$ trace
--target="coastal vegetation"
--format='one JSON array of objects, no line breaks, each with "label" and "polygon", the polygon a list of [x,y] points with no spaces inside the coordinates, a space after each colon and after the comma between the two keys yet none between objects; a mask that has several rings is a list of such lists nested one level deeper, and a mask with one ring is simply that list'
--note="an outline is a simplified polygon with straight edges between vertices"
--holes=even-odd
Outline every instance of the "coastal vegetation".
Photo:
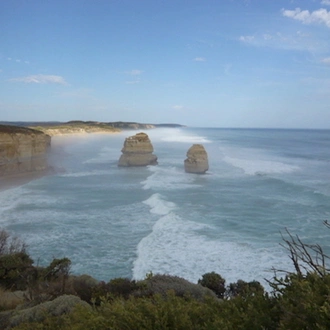
[{"label": "coastal vegetation", "polygon": [[[198,329],[330,329],[330,270],[327,266],[328,257],[318,244],[305,244],[299,237],[287,232],[283,239],[283,246],[287,249],[295,270],[291,272],[275,269],[273,279],[268,281],[271,291],[266,291],[258,281],[246,282],[242,280],[227,284],[221,275],[214,272],[203,274],[197,285],[177,276],[148,273],[143,280],[137,281],[125,278],[115,278],[107,282],[99,281],[88,275],[75,276],[70,274],[71,261],[66,258],[52,260],[49,265],[43,267],[36,265],[28,254],[26,245],[20,239],[12,237],[4,230],[0,230],[0,329],[38,329]],[[325,226],[330,227],[326,221]]]},{"label": "coastal vegetation", "polygon": [[29,128],[39,132],[41,132],[51,136],[65,134],[90,133],[117,133],[123,130],[149,129],[163,127],[182,127],[182,125],[169,123],[159,124],[154,124],[131,122],[124,122],[120,121],[116,122],[106,122],[90,121],[72,120],[74,121],[62,122],[0,122],[0,132],[5,129],[11,132],[25,132],[24,128]]}]

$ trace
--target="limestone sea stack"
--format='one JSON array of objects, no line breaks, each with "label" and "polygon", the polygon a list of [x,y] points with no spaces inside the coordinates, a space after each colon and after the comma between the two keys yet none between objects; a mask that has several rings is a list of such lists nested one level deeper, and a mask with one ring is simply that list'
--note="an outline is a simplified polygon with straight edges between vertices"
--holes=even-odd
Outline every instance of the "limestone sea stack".
[{"label": "limestone sea stack", "polygon": [[39,131],[23,127],[0,125],[0,178],[9,175],[13,175],[30,172],[43,171],[48,168],[47,159],[47,154],[49,150],[51,141],[51,137]]},{"label": "limestone sea stack", "polygon": [[208,160],[208,156],[206,151],[203,146],[204,145],[199,144],[195,144],[191,146],[187,152],[187,159],[185,159],[184,163],[185,171],[189,173],[192,173],[203,174],[209,169]]},{"label": "limestone sea stack", "polygon": [[157,156],[153,154],[153,147],[149,138],[147,134],[142,132],[130,137],[125,139],[124,145],[121,151],[123,153],[119,159],[118,166],[122,166],[126,167],[133,166],[139,166],[156,165],[158,164],[157,160]]}]

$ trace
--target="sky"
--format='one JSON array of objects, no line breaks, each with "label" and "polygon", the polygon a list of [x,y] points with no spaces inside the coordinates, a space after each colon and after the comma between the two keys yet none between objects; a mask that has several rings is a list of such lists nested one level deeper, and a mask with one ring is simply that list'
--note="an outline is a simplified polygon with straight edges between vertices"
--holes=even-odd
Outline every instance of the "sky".
[{"label": "sky", "polygon": [[0,121],[51,121],[92,120],[105,122],[118,121],[131,121],[145,123],[177,123],[193,127],[314,128],[330,129],[330,0],[102,0],[0,0]]}]

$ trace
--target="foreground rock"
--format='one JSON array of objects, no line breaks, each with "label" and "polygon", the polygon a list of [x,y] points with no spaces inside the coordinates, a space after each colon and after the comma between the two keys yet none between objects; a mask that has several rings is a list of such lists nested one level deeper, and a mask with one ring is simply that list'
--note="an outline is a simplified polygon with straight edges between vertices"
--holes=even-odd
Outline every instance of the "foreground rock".
[{"label": "foreground rock", "polygon": [[133,136],[126,138],[122,150],[121,150],[123,154],[121,156],[118,163],[118,166],[122,166],[126,167],[131,166],[139,166],[156,165],[158,164],[157,160],[157,156],[153,155],[153,147],[147,134],[141,132]]},{"label": "foreground rock", "polygon": [[27,128],[12,126],[0,125],[0,178],[8,175],[12,175],[30,172],[43,171],[48,168],[47,159],[47,153],[50,147],[51,137],[37,130]]},{"label": "foreground rock", "polygon": [[198,144],[194,144],[187,152],[187,159],[185,159],[184,163],[185,171],[189,173],[193,173],[202,174],[206,172],[209,168],[208,159],[208,157],[207,153],[204,148],[203,145]]}]

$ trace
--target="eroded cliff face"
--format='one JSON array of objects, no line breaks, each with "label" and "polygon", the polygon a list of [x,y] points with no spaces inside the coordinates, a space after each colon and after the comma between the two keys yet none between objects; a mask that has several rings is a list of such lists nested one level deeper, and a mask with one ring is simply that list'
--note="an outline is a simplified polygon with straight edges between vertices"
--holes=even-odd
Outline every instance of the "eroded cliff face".
[{"label": "eroded cliff face", "polygon": [[125,139],[124,146],[122,149],[122,154],[118,162],[118,166],[126,166],[124,167],[133,166],[139,166],[156,165],[158,164],[157,160],[157,156],[153,154],[153,147],[149,138],[147,134],[142,132],[130,137]]},{"label": "eroded cliff face", "polygon": [[0,125],[0,177],[27,172],[42,171],[48,169],[47,158],[47,153],[50,147],[51,137],[39,131],[27,128],[12,126]]}]

